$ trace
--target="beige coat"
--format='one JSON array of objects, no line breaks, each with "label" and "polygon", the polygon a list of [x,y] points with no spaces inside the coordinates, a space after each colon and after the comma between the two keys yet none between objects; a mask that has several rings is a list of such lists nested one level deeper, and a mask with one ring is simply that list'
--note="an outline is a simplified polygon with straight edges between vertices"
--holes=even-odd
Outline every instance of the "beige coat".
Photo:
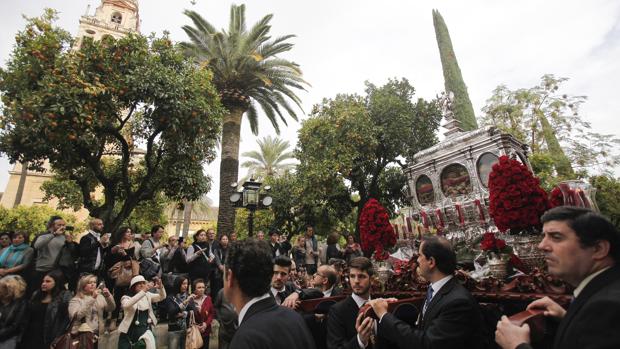
[{"label": "beige coat", "polygon": [[161,287],[158,294],[142,291],[138,292],[132,297],[126,295],[121,298],[121,305],[124,312],[124,316],[118,328],[119,332],[123,333],[127,333],[136,313],[136,310],[148,310],[149,317],[153,326],[157,325],[157,320],[150,304],[160,302],[166,298],[166,293],[164,287]]},{"label": "beige coat", "polygon": [[113,298],[111,295],[107,298],[100,294],[95,298],[89,296],[85,296],[82,298],[77,296],[73,297],[69,303],[68,309],[69,317],[71,318],[75,317],[71,332],[76,334],[83,322],[87,323],[90,328],[96,333],[101,334],[104,332],[104,324],[103,311],[112,312],[116,306]]}]

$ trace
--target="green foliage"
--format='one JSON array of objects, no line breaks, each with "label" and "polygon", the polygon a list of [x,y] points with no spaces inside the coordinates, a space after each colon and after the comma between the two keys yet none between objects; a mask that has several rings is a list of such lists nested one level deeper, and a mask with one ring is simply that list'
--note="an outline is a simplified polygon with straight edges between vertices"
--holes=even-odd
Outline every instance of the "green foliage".
[{"label": "green foliage", "polygon": [[590,183],[597,188],[596,198],[595,199],[599,208],[601,213],[610,219],[615,226],[620,229],[620,201],[617,199],[620,198],[620,179],[605,175],[595,176],[590,178]]},{"label": "green foliage", "polygon": [[[54,12],[49,10],[40,18],[29,19],[25,30],[18,33],[11,58],[0,72],[0,90],[3,102],[0,141],[0,150],[12,161],[28,161],[30,170],[41,170],[46,159],[60,180],[70,180],[79,187],[84,207],[94,216],[102,218],[106,226],[113,230],[119,227],[141,201],[152,200],[159,191],[174,200],[198,198],[210,189],[210,179],[203,174],[203,164],[216,158],[214,147],[219,134],[223,112],[209,71],[197,67],[186,59],[179,49],[165,36],[160,38],[130,34],[119,40],[108,38],[98,43],[86,38],[77,52],[69,50],[73,41],[67,33],[53,26]],[[64,189],[72,194],[61,200],[65,206],[74,206],[76,199],[74,188],[58,188],[59,183],[48,184],[49,189]],[[96,188],[102,188],[103,200],[95,200],[92,194]]]},{"label": "green foliage", "polygon": [[293,169],[295,165],[286,161],[294,159],[293,151],[289,151],[289,142],[276,137],[267,136],[257,141],[260,150],[245,152],[241,155],[250,159],[241,163],[241,167],[248,169],[248,179],[252,174],[256,180],[263,180],[268,177],[278,176],[289,170]]},{"label": "green foliage", "polygon": [[[480,122],[485,125],[494,125],[507,132],[529,145],[533,155],[541,154],[553,163],[553,171],[543,165],[542,177],[554,176],[557,181],[579,177],[594,173],[610,174],[612,170],[620,161],[617,151],[620,140],[613,136],[592,132],[589,124],[579,112],[580,107],[586,100],[586,96],[575,96],[560,92],[560,88],[567,78],[557,78],[552,75],[544,75],[539,85],[526,89],[510,90],[504,85],[496,87],[483,110],[485,114]],[[546,187],[551,186],[549,182]]]},{"label": "green foliage", "polygon": [[[406,201],[403,191],[405,182],[402,172],[404,158],[410,158],[417,152],[437,142],[436,132],[441,116],[436,101],[413,100],[415,90],[406,79],[398,80],[392,79],[381,88],[367,82],[365,96],[351,95],[338,95],[333,99],[327,99],[314,107],[310,118],[302,122],[295,156],[301,161],[297,168],[302,190],[301,196],[309,202],[324,203],[338,219],[342,219],[350,213],[352,207],[362,207],[369,198],[376,198],[384,205],[392,209]],[[350,201],[350,195],[355,192],[359,193],[359,202]]]},{"label": "green foliage", "polygon": [[464,82],[462,76],[452,45],[449,33],[446,25],[439,11],[433,9],[433,21],[442,64],[444,78],[445,90],[454,94],[454,109],[455,119],[460,120],[460,127],[466,131],[474,130],[478,128],[474,111]]},{"label": "green foliage", "polygon": [[10,209],[0,207],[0,231],[22,231],[29,234],[31,241],[35,234],[46,230],[46,225],[49,219],[53,215],[57,215],[63,217],[67,223],[67,225],[71,225],[75,226],[75,234],[78,234],[86,228],[86,222],[77,222],[75,216],[55,210],[46,205],[20,206]]},{"label": "green foliage", "polygon": [[[265,237],[267,240],[269,231],[273,228],[274,215],[269,208],[265,210],[259,210],[255,211],[253,223],[253,232],[255,237],[258,231],[261,230],[265,233]],[[236,214],[235,225],[234,231],[238,234],[238,239],[244,239],[248,237],[249,230],[248,229],[248,224],[249,210],[245,209],[238,209]]]},{"label": "green foliage", "polygon": [[219,31],[195,11],[187,10],[183,12],[192,20],[194,27],[186,25],[182,28],[190,38],[190,42],[182,43],[188,55],[207,65],[214,73],[213,83],[222,94],[222,101],[227,108],[234,106],[243,106],[253,133],[258,134],[258,125],[256,105],[260,106],[278,134],[279,132],[278,118],[287,126],[287,122],[282,111],[286,112],[296,121],[297,115],[287,100],[292,101],[301,109],[301,101],[292,89],[304,89],[305,82],[298,64],[277,56],[292,49],[294,45],[287,41],[295,35],[285,35],[272,40],[270,34],[272,14],[265,16],[247,31],[245,19],[245,5],[231,5],[229,31]]},{"label": "green foliage", "polygon": [[131,227],[134,232],[141,232],[150,231],[151,227],[155,225],[161,225],[166,226],[168,223],[168,218],[165,211],[170,202],[161,194],[157,194],[154,199],[140,202],[131,214],[122,225],[127,225]]}]

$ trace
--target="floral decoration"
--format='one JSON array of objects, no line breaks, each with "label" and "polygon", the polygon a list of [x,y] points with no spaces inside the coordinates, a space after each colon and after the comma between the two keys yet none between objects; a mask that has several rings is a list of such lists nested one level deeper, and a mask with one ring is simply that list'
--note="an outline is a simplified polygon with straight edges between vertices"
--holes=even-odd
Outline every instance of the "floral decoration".
[{"label": "floral decoration", "polygon": [[480,246],[481,250],[488,253],[505,254],[507,255],[512,253],[512,249],[507,245],[505,240],[496,237],[495,233],[491,232],[486,232],[483,236]]},{"label": "floral decoration", "polygon": [[550,200],[549,198],[551,208],[564,205],[564,199],[562,191],[559,187],[554,187],[551,192],[550,195]]},{"label": "floral decoration", "polygon": [[375,199],[370,199],[364,206],[361,212],[359,220],[359,227],[362,250],[368,255],[375,253],[375,260],[385,260],[389,257],[389,253],[385,250],[393,247],[396,243],[396,235],[389,221],[389,215],[383,206]]},{"label": "floral decoration", "polygon": [[518,233],[524,230],[531,231],[541,227],[540,217],[550,206],[547,194],[541,186],[538,178],[534,177],[528,168],[518,161],[507,156],[501,156],[497,164],[493,165],[492,171],[489,177],[489,213],[498,229],[503,232],[509,229],[511,233]]}]

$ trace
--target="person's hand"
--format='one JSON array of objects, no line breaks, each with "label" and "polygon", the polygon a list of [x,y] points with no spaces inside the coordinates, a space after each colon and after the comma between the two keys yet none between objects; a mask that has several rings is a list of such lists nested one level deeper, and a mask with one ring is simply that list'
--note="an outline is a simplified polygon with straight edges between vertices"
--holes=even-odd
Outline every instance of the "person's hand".
[{"label": "person's hand", "polygon": [[297,292],[293,292],[287,297],[285,299],[281,304],[281,305],[292,309],[296,309],[299,305],[298,298],[299,300],[299,295]]},{"label": "person's hand", "polygon": [[544,310],[544,316],[552,317],[554,318],[561,319],[566,315],[566,310],[561,306],[548,297],[544,297],[535,301],[531,303],[527,306],[527,310]]},{"label": "person's hand", "polygon": [[355,327],[361,341],[364,347],[368,346],[370,339],[374,326],[374,319],[370,318],[370,317],[362,319],[363,314],[359,314],[356,319]]},{"label": "person's hand", "polygon": [[495,339],[496,343],[504,349],[515,349],[519,345],[523,343],[530,343],[530,330],[529,325],[525,324],[520,327],[515,325],[511,323],[509,319],[504,315],[501,319],[497,324],[495,335]]},{"label": "person's hand", "polygon": [[224,265],[221,265],[219,266],[218,267],[221,272],[224,272]]},{"label": "person's hand", "polygon": [[388,302],[386,299],[380,298],[378,299],[370,300],[368,303],[373,309],[378,319],[380,319],[387,313],[388,309]]},{"label": "person's hand", "polygon": [[2,268],[0,268],[0,276],[5,276],[7,274],[7,270]]},{"label": "person's hand", "polygon": [[102,295],[106,298],[108,298],[112,296],[112,295],[109,290],[108,288],[103,288],[102,293]]}]

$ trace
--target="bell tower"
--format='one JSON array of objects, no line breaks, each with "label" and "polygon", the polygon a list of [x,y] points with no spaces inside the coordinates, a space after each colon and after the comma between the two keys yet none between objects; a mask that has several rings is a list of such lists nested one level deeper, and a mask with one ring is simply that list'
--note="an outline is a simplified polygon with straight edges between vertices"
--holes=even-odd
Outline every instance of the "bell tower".
[{"label": "bell tower", "polygon": [[90,15],[88,8],[86,14],[81,17],[79,21],[79,26],[75,48],[80,48],[83,38],[88,37],[94,40],[100,40],[107,36],[111,36],[116,39],[120,38],[131,32],[139,32],[140,21],[138,0],[102,0],[101,4],[95,11],[94,15]]}]

